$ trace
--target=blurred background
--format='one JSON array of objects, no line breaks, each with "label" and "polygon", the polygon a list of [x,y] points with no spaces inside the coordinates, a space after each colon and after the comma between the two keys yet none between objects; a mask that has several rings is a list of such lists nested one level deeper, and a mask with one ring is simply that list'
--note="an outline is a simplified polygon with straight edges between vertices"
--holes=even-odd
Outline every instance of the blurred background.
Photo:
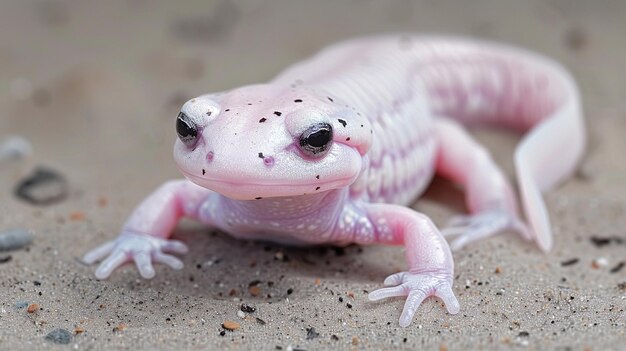
[{"label": "blurred background", "polygon": [[[33,152],[19,160],[0,164],[0,231],[19,227],[35,231],[35,240],[27,251],[18,251],[0,258],[0,348],[45,347],[44,336],[54,327],[87,329],[87,337],[73,337],[77,347],[99,348],[110,343],[118,348],[198,346],[239,348],[289,346],[318,349],[340,347],[383,349],[391,346],[465,349],[528,346],[540,348],[596,346],[616,350],[624,339],[624,270],[611,271],[624,261],[626,198],[626,78],[626,0],[461,1],[436,0],[343,0],[339,1],[271,0],[151,1],[145,0],[87,1],[0,1],[0,150],[11,135],[23,138],[18,150]],[[545,196],[556,233],[556,249],[548,256],[511,235],[489,239],[455,255],[458,274],[454,289],[466,311],[457,317],[447,316],[434,300],[426,302],[413,329],[396,329],[401,303],[368,304],[363,291],[379,286],[385,276],[405,264],[398,248],[350,248],[335,255],[285,251],[292,258],[288,266],[275,256],[284,249],[236,242],[223,235],[209,237],[199,229],[178,229],[177,236],[197,243],[185,260],[183,273],[160,268],[154,281],[139,281],[133,268],[124,269],[106,283],[93,280],[93,267],[85,267],[76,261],[86,250],[116,236],[123,221],[138,202],[163,181],[180,176],[171,157],[177,111],[186,100],[202,94],[267,81],[283,69],[342,39],[387,32],[442,33],[502,41],[551,56],[569,69],[580,84],[591,139],[588,154],[575,178]],[[257,280],[278,282],[271,288],[261,285],[276,297],[271,305],[261,298],[253,299],[268,324],[244,323],[244,333],[219,336],[222,319],[234,319],[238,304],[225,297],[233,286],[249,302],[248,282]],[[32,205],[15,196],[15,187],[37,166],[53,171],[56,181],[47,191],[64,193],[51,206]],[[453,213],[463,211],[462,194],[439,180],[418,207],[441,224]],[[480,131],[476,132],[511,176],[512,152],[518,136]],[[355,291],[354,309],[336,308],[334,292]],[[23,302],[38,302],[43,308],[36,316],[13,307]],[[112,327],[128,324],[125,337],[112,338]],[[307,328],[315,326],[322,337],[309,342]],[[294,288],[293,305],[284,302],[286,288]],[[310,261],[326,261],[326,265],[311,266]],[[223,262],[209,270],[206,262]],[[260,277],[252,267],[263,266]]]}]

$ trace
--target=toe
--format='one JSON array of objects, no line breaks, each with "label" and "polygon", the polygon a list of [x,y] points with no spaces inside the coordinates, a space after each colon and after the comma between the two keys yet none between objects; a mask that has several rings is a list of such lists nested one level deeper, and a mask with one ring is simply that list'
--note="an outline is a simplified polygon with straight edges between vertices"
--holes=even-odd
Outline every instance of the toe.
[{"label": "toe", "polygon": [[176,270],[178,270],[182,269],[184,265],[182,261],[176,257],[171,255],[165,254],[160,252],[156,252],[153,256],[153,257],[156,263],[157,262],[167,265],[172,268]]},{"label": "toe", "polygon": [[150,279],[154,277],[155,273],[154,269],[151,262],[151,258],[148,252],[142,252],[144,251],[135,253],[134,257],[133,257],[137,268],[140,274],[143,278]]},{"label": "toe", "polygon": [[101,245],[85,254],[83,258],[83,261],[88,264],[92,264],[97,261],[105,257],[110,254],[113,249],[115,245],[115,241],[111,241],[102,245]]},{"label": "toe", "polygon": [[460,310],[460,305],[450,285],[446,284],[436,289],[435,295],[441,299],[445,304],[447,309],[450,314],[457,314]]},{"label": "toe", "polygon": [[425,299],[428,296],[421,290],[417,289],[410,292],[405,303],[399,322],[401,327],[405,327],[409,326],[417,309]]},{"label": "toe", "polygon": [[108,278],[113,271],[120,266],[125,263],[128,259],[125,253],[117,251],[112,253],[109,257],[102,262],[96,271],[95,275],[97,279],[104,279]]},{"label": "toe", "polygon": [[390,275],[386,278],[383,283],[386,286],[393,286],[400,285],[403,281],[404,278],[406,274],[406,272],[401,272]]},{"label": "toe", "polygon": [[403,286],[394,286],[396,287],[381,288],[369,293],[368,296],[369,300],[374,301],[386,298],[392,297],[405,296],[407,292]]}]

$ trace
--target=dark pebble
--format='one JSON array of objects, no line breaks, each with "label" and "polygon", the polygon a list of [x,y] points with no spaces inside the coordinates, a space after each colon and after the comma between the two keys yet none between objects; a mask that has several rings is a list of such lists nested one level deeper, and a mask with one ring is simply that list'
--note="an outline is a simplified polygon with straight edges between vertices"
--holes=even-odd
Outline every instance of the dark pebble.
[{"label": "dark pebble", "polygon": [[597,247],[601,247],[612,244],[613,243],[620,244],[623,242],[622,238],[614,236],[608,237],[604,237],[592,236],[590,239],[592,243],[593,244]]},{"label": "dark pebble", "polygon": [[0,256],[0,264],[7,263],[11,261],[12,260],[12,256],[11,255],[8,255],[4,256]]},{"label": "dark pebble", "polygon": [[521,337],[527,337],[529,336],[529,332],[523,331],[521,332],[519,332],[518,336]]},{"label": "dark pebble", "polygon": [[241,310],[242,311],[248,313],[252,313],[256,311],[256,307],[255,307],[251,305],[246,304],[242,304],[240,308]]},{"label": "dark pebble", "polygon": [[33,205],[48,205],[56,203],[66,198],[68,191],[68,184],[64,177],[54,171],[43,168],[37,168],[32,174],[18,184],[15,190],[15,195],[19,198]]},{"label": "dark pebble", "polygon": [[344,298],[343,300],[343,297],[340,297],[338,298],[339,302],[343,302]]},{"label": "dark pebble", "polygon": [[293,293],[293,289],[292,288],[288,288],[287,293],[289,295],[291,295]]},{"label": "dark pebble", "polygon": [[623,260],[621,263],[620,261],[617,265],[610,269],[610,273],[616,273],[620,271],[626,264]]},{"label": "dark pebble", "polygon": [[561,262],[561,265],[564,266],[568,266],[573,265],[579,262],[579,260],[578,258],[575,258]]},{"label": "dark pebble", "polygon": [[72,336],[70,332],[64,329],[59,328],[52,331],[46,335],[45,339],[52,342],[59,344],[69,344]]},{"label": "dark pebble", "polygon": [[12,229],[0,233],[0,251],[6,251],[15,250],[23,247],[31,243],[33,239],[33,234],[31,231],[24,229]]},{"label": "dark pebble", "polygon": [[310,327],[312,328],[306,328],[307,333],[306,338],[308,340],[310,340],[319,337],[319,333],[317,332],[316,331],[314,327]]},{"label": "dark pebble", "polygon": [[336,341],[340,340],[339,339],[339,338],[338,336],[333,334],[332,336],[331,334],[331,340]]},{"label": "dark pebble", "polygon": [[352,304],[348,303],[347,302],[346,306],[351,309],[353,307]]},{"label": "dark pebble", "polygon": [[223,330],[221,331],[220,331],[219,335],[221,336],[225,336],[226,332]]},{"label": "dark pebble", "polygon": [[261,325],[265,325],[266,323],[266,321],[265,321],[260,318],[256,317],[255,319],[257,320],[255,321]]}]

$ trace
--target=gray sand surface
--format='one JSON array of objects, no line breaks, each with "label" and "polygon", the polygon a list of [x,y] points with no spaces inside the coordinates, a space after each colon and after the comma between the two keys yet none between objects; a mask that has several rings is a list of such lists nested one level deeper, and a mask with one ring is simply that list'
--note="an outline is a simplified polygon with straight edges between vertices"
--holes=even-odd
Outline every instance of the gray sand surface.
[{"label": "gray sand surface", "polygon": [[[1,254],[8,262],[0,263],[0,349],[289,349],[422,349],[433,350],[502,349],[626,350],[626,269],[616,270],[618,263],[626,261],[626,77],[626,2],[622,1],[376,1],[197,1],[188,3],[129,1],[4,1],[0,3],[0,142],[10,135],[22,135],[34,145],[32,157],[0,168],[0,231],[21,227],[35,231],[34,242],[26,249]],[[116,236],[123,221],[139,201],[165,180],[180,177],[171,158],[175,117],[182,102],[199,94],[267,80],[287,66],[342,38],[392,31],[455,33],[508,42],[550,55],[565,64],[580,82],[591,140],[587,156],[576,176],[545,196],[555,234],[555,249],[547,255],[510,232],[456,252],[455,291],[463,308],[459,315],[449,316],[435,298],[424,302],[409,329],[397,326],[404,300],[396,299],[375,303],[367,301],[366,292],[381,286],[385,276],[406,267],[401,247],[366,247],[295,249],[261,243],[241,242],[191,222],[182,222],[174,236],[192,245],[182,272],[159,266],[154,280],[142,280],[134,268],[127,265],[106,281],[96,281],[93,267],[83,265],[78,259],[89,249]],[[14,186],[38,165],[61,173],[68,180],[69,196],[57,204],[40,207],[28,204],[13,196]],[[445,180],[437,179],[427,194],[414,205],[442,226],[450,215],[464,211],[462,193]],[[476,133],[493,151],[496,158],[512,176],[512,153],[519,136],[506,132],[480,131]],[[72,333],[69,345],[56,345],[44,337],[59,327]],[[224,320],[238,321],[242,328],[220,335]],[[242,302],[257,307],[242,320],[236,313]],[[602,246],[592,243],[592,237],[621,239]],[[40,309],[28,314],[26,304],[38,304]]]}]

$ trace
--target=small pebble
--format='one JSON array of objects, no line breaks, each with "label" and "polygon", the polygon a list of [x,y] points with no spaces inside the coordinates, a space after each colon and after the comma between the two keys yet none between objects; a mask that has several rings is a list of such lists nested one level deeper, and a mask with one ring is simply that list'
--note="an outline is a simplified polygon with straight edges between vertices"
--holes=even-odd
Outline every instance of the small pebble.
[{"label": "small pebble", "polygon": [[19,249],[29,244],[33,241],[33,232],[25,229],[19,228],[17,229],[13,229],[1,232],[0,235],[0,251],[7,251]]},{"label": "small pebble", "polygon": [[252,286],[248,288],[251,295],[255,297],[260,295],[261,291],[261,288],[258,286]]},{"label": "small pebble", "polygon": [[314,327],[309,327],[311,328],[306,328],[307,333],[306,338],[308,340],[310,340],[319,337],[319,333],[316,331]]},{"label": "small pebble", "polygon": [[240,310],[246,313],[254,313],[256,311],[256,307],[255,307],[251,305],[246,304],[242,304],[240,308]]},{"label": "small pebble", "polygon": [[72,336],[70,332],[64,329],[59,328],[52,331],[46,335],[45,339],[52,342],[59,344],[69,344],[71,340]]},{"label": "small pebble", "polygon": [[86,331],[85,330],[85,329],[81,327],[75,327],[74,332],[74,334],[80,334]]},{"label": "small pebble", "polygon": [[40,308],[39,304],[33,303],[35,304],[32,304],[28,305],[27,310],[28,313],[35,313]]},{"label": "small pebble", "polygon": [[602,268],[608,266],[609,263],[607,259],[603,257],[599,257],[601,258],[597,258],[592,261],[592,268],[597,269]]},{"label": "small pebble", "polygon": [[620,271],[626,264],[626,262],[622,261],[620,262],[612,268],[610,269],[610,273],[616,273]]},{"label": "small pebble", "polygon": [[23,180],[15,189],[15,195],[19,198],[33,205],[49,205],[60,201],[66,198],[68,193],[68,184],[64,177],[54,171],[43,168],[38,168],[30,176]]},{"label": "small pebble", "polygon": [[236,322],[227,320],[223,322],[222,327],[225,329],[232,331],[236,330],[240,328],[240,324]]},{"label": "small pebble", "polygon": [[570,266],[575,264],[579,262],[579,260],[578,258],[575,258],[561,262],[561,265],[564,266]]},{"label": "small pebble", "polygon": [[247,316],[246,315],[243,311],[239,310],[237,312],[237,316],[242,319],[243,319]]},{"label": "small pebble", "polygon": [[119,324],[113,328],[113,332],[123,332],[127,327],[128,326],[124,323],[121,323]]},{"label": "small pebble", "polygon": [[16,302],[14,305],[15,308],[20,309],[28,307],[29,303],[25,301],[18,301],[20,302]]},{"label": "small pebble", "polygon": [[267,322],[260,318],[257,317],[255,318],[257,322],[258,323],[261,325],[266,325]]},{"label": "small pebble", "polygon": [[5,162],[16,161],[26,157],[32,153],[32,147],[30,143],[25,139],[17,136],[13,136],[4,141],[0,146],[0,164]]},{"label": "small pebble", "polygon": [[0,255],[0,264],[6,263],[11,261],[12,260],[12,256],[10,255]]}]

